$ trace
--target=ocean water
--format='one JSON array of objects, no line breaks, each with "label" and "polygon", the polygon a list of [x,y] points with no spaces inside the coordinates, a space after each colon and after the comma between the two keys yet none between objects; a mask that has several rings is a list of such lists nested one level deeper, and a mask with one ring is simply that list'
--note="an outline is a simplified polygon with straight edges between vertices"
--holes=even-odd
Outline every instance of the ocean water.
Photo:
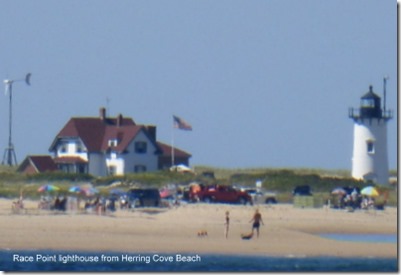
[{"label": "ocean water", "polygon": [[398,242],[398,238],[397,234],[344,234],[332,233],[329,233],[325,234],[319,234],[319,236],[340,241],[362,242],[377,243],[396,243]]},{"label": "ocean water", "polygon": [[0,270],[11,272],[49,271],[56,272],[184,272],[285,272],[395,272],[399,270],[397,258],[350,258],[328,257],[282,257],[260,256],[240,256],[205,254],[143,254],[128,252],[99,253],[43,250],[27,251],[12,251],[2,250],[0,254]]}]

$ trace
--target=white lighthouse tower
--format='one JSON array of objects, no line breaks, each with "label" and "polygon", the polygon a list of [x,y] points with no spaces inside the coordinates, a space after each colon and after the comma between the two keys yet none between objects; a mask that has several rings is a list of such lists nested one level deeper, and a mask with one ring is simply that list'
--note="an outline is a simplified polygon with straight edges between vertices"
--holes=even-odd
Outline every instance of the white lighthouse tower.
[{"label": "white lighthouse tower", "polygon": [[381,98],[373,92],[372,86],[369,87],[369,91],[361,97],[361,103],[360,108],[349,108],[349,117],[353,119],[354,123],[354,138],[352,164],[352,178],[370,181],[379,184],[388,184],[389,176],[387,149],[387,123],[392,117],[392,110],[387,111],[385,107],[385,96],[386,78],[384,78],[384,100],[383,109],[381,106]]}]

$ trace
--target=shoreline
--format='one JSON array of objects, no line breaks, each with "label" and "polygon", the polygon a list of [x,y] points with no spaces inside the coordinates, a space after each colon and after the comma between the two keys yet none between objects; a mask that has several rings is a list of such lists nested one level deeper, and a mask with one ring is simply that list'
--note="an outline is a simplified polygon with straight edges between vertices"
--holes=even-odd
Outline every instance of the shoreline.
[{"label": "shoreline", "polygon": [[[319,234],[329,233],[350,234],[397,234],[397,208],[389,207],[382,211],[369,211],[359,210],[349,213],[342,210],[324,209],[300,209],[286,204],[251,206],[216,204],[185,204],[178,207],[157,209],[137,209],[133,211],[118,210],[113,213],[104,215],[72,213],[60,213],[34,210],[37,202],[27,201],[28,214],[11,214],[11,200],[0,198],[0,220],[3,232],[0,236],[0,242],[4,251],[27,251],[31,250],[109,253],[139,253],[224,255],[282,257],[354,257],[397,258],[397,243],[378,243],[339,241],[320,237]],[[265,225],[260,227],[260,239],[242,240],[240,235],[251,231],[250,220],[257,206],[261,212]],[[230,210],[230,226],[228,238],[224,238],[224,213]],[[207,230],[208,237],[197,237],[199,230]]]}]

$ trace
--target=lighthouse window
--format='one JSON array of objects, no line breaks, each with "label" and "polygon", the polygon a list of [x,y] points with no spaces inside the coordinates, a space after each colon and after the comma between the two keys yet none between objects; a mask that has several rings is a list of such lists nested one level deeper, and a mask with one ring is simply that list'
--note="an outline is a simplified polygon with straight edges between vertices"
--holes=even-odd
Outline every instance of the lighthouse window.
[{"label": "lighthouse window", "polygon": [[362,107],[368,107],[373,108],[375,105],[375,103],[373,99],[362,99],[362,102],[361,103]]},{"label": "lighthouse window", "polygon": [[367,144],[367,152],[371,154],[375,153],[374,152],[374,143],[372,141],[368,141]]}]

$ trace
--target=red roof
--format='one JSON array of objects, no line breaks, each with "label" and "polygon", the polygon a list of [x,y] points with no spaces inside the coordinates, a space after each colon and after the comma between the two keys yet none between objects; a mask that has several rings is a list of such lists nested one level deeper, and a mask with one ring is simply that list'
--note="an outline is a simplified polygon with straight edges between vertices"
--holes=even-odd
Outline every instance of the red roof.
[{"label": "red roof", "polygon": [[152,139],[144,125],[136,125],[132,118],[123,118],[121,114],[119,117],[115,118],[87,117],[79,117],[71,118],[58,134],[50,147],[49,151],[54,151],[59,140],[65,138],[80,138],[89,152],[103,152],[109,149],[109,140],[118,140],[117,146],[112,149],[118,152],[123,152],[139,132],[142,131],[154,142],[157,148],[156,142]]},{"label": "red roof", "polygon": [[53,171],[57,170],[57,166],[53,160],[51,156],[45,155],[36,155],[34,156],[27,156],[25,159],[18,168],[18,171],[23,171],[29,166],[30,166],[37,172]]},{"label": "red roof", "polygon": [[[158,145],[162,151],[162,155],[165,156],[171,156],[171,151],[172,147],[169,145],[165,144],[161,142],[157,142]],[[184,157],[188,158],[191,157],[191,154],[188,153],[175,147],[174,148],[174,155],[177,157]]]}]

